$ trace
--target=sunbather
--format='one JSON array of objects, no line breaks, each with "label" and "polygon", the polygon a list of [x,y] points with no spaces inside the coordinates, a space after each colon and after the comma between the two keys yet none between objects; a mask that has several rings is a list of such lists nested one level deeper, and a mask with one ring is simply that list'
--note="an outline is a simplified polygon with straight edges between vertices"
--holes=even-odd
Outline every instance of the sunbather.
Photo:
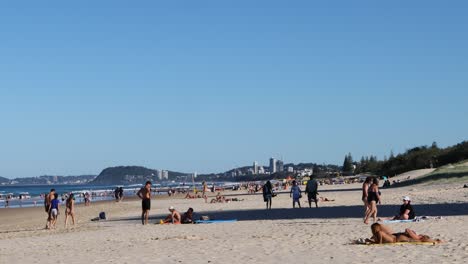
[{"label": "sunbather", "polygon": [[373,235],[371,239],[367,239],[366,242],[370,243],[379,244],[391,243],[406,242],[425,242],[440,243],[443,241],[439,239],[432,239],[426,235],[420,235],[416,234],[416,232],[412,230],[407,228],[404,232],[398,233],[394,233],[390,228],[378,223],[371,224],[371,230]]}]

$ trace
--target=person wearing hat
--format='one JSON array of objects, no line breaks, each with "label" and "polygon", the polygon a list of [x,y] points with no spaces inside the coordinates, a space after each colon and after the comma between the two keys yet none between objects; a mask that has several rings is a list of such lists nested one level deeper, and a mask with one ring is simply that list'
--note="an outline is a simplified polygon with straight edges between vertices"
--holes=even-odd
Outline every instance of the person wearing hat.
[{"label": "person wearing hat", "polygon": [[414,209],[411,204],[411,200],[409,196],[404,196],[403,199],[403,203],[400,208],[400,212],[399,215],[395,216],[394,219],[395,220],[410,220],[415,218],[415,213]]},{"label": "person wearing hat", "polygon": [[172,206],[170,206],[168,210],[170,211],[170,214],[161,222],[164,224],[171,224],[169,223],[176,224],[181,224],[181,214]]}]

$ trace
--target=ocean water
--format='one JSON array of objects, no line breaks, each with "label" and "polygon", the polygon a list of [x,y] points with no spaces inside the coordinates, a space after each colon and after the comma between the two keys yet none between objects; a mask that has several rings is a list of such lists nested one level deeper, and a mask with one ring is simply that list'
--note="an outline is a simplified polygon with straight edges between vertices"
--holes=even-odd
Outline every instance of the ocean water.
[{"label": "ocean water", "polygon": [[[43,195],[49,193],[50,189],[54,188],[59,195],[59,200],[61,199],[61,195],[64,194],[75,193],[75,202],[80,203],[84,202],[84,197],[81,195],[87,192],[91,194],[91,201],[114,200],[114,191],[116,187],[123,187],[124,191],[124,197],[135,196],[137,191],[144,185],[140,184],[136,184],[134,185],[0,185],[0,210],[6,206],[6,196],[11,195],[13,199],[10,199],[8,207],[12,208],[19,207],[26,207],[43,206]],[[194,186],[190,183],[184,183],[170,182],[172,183],[154,184],[152,188],[159,192],[157,194],[166,195],[168,188],[185,189],[192,189]],[[236,185],[232,183],[219,182],[214,185],[226,187]],[[199,190],[201,190],[201,183],[196,182],[195,187]],[[19,199],[21,194],[24,199]]]}]

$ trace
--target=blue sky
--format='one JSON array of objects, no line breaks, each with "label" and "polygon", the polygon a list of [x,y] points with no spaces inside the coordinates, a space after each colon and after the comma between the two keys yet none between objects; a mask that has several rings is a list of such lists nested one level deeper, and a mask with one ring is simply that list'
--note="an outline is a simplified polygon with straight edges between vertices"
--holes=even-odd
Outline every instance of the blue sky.
[{"label": "blue sky", "polygon": [[396,154],[414,146],[438,142],[439,146],[448,146],[468,139],[468,34],[468,2],[457,1],[299,1],[112,1],[50,2],[48,7],[40,1],[0,2],[0,176],[13,178],[46,174],[73,175],[99,172],[107,166],[134,165],[188,172],[220,172],[257,161],[265,165],[271,156],[283,156],[286,162],[342,163],[345,154],[351,152],[357,160],[363,155],[375,154],[382,158],[393,150]]}]

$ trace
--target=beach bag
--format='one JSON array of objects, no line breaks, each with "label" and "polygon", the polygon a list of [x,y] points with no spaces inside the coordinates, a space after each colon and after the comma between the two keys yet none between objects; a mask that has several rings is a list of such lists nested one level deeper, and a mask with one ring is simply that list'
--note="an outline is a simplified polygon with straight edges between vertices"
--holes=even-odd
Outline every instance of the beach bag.
[{"label": "beach bag", "polygon": [[100,212],[99,215],[99,219],[102,220],[106,220],[106,216],[105,212]]}]

